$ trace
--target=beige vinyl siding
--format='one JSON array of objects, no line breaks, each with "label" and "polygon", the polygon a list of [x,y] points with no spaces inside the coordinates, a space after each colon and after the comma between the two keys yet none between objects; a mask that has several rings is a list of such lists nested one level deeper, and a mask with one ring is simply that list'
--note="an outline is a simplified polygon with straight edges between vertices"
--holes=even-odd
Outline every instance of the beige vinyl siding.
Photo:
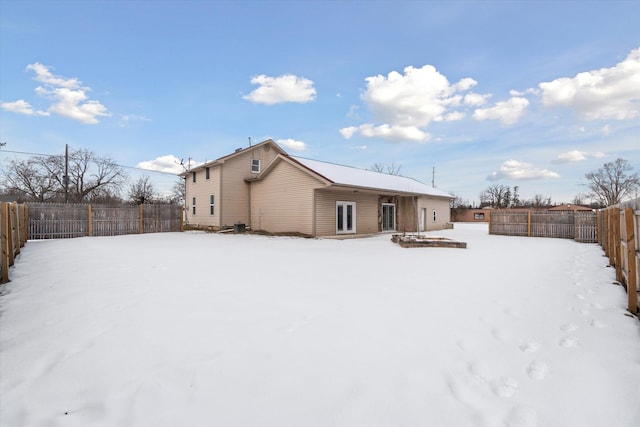
[{"label": "beige vinyl siding", "polygon": [[285,161],[279,161],[263,180],[251,183],[251,225],[252,229],[277,233],[284,232],[296,232],[313,235],[313,193],[315,188],[325,186],[322,182]]},{"label": "beige vinyl siding", "polygon": [[[219,227],[219,211],[220,177],[220,166],[210,167],[210,178],[206,181],[204,168],[196,171],[196,183],[192,182],[191,173],[187,176],[186,189],[186,200],[185,207],[187,212],[186,217],[187,224],[202,227]],[[209,206],[210,195],[215,195],[216,209],[215,215],[211,216]],[[193,207],[192,203],[193,197],[196,197],[196,214],[193,216]]]},{"label": "beige vinyl siding", "polygon": [[[450,220],[450,214],[449,199],[432,197],[421,197],[418,201],[418,211],[419,213],[421,208],[426,208],[426,231],[433,230],[438,230],[445,229]],[[436,210],[436,222],[433,221],[433,211]]]},{"label": "beige vinyl siding", "polygon": [[255,177],[257,174],[251,172],[251,159],[260,159],[260,171],[264,170],[267,166],[279,153],[269,145],[263,145],[252,149],[248,149],[238,155],[226,160],[222,166],[222,184],[220,200],[221,216],[220,215],[221,226],[231,226],[237,223],[250,224],[249,211],[249,184],[245,182],[245,178]]},{"label": "beige vinyl siding", "polygon": [[356,193],[352,190],[318,189],[315,194],[316,218],[316,236],[331,236],[336,235],[336,201],[356,202],[356,234],[369,234],[378,232],[378,196],[375,194],[365,194],[361,192]]}]

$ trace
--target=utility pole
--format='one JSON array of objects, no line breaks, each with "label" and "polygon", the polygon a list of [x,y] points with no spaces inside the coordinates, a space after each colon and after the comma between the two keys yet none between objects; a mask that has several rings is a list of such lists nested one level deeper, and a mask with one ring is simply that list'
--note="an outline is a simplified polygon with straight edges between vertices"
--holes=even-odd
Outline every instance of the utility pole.
[{"label": "utility pole", "polygon": [[432,188],[435,188],[435,166],[433,166],[432,169]]}]

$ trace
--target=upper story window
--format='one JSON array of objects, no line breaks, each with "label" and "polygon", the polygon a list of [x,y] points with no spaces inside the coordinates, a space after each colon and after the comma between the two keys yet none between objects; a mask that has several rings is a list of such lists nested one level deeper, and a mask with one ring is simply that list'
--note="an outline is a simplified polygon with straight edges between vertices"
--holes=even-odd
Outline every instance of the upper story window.
[{"label": "upper story window", "polygon": [[192,172],[192,182],[194,182],[195,184],[196,180],[196,172],[194,172],[196,171]]},{"label": "upper story window", "polygon": [[251,159],[251,172],[254,173],[260,173],[260,160],[258,159]]},{"label": "upper story window", "polygon": [[211,168],[207,167],[205,169],[205,177],[207,180],[210,179],[210,169]]}]

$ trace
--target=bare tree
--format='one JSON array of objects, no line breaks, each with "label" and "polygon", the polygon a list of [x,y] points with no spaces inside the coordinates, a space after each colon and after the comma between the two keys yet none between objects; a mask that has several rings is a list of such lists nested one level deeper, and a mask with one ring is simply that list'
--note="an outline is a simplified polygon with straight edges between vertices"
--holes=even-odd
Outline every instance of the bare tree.
[{"label": "bare tree", "polygon": [[541,194],[536,194],[533,198],[527,202],[527,205],[535,207],[545,207],[552,206],[552,198],[550,197],[546,197]]},{"label": "bare tree", "polygon": [[186,195],[185,178],[183,177],[178,177],[174,184],[170,195],[168,200],[170,203],[174,203],[180,205],[184,205],[186,199]]},{"label": "bare tree", "polygon": [[149,176],[144,176],[139,178],[136,182],[131,185],[129,191],[128,195],[128,199],[135,204],[139,204],[152,203],[158,200],[159,198],[150,180]]},{"label": "bare tree", "polygon": [[393,162],[390,164],[385,165],[381,163],[375,163],[368,169],[375,172],[384,173],[392,175],[400,175],[400,172],[402,165]]},{"label": "bare tree", "polygon": [[596,171],[587,173],[585,176],[588,181],[586,185],[591,192],[589,195],[605,206],[611,206],[620,203],[625,197],[630,195],[640,187],[640,178],[637,173],[633,173],[633,167],[628,161],[618,157],[614,162],[608,162]]},{"label": "bare tree", "polygon": [[65,174],[65,156],[33,157],[25,161],[10,163],[4,184],[7,190],[22,195],[31,200],[44,201],[65,201],[66,182],[68,181],[68,200],[72,202],[90,201],[108,194],[117,195],[126,177],[122,168],[109,158],[97,156],[94,152],[84,149],[69,152],[68,178]]},{"label": "bare tree", "polygon": [[511,190],[509,186],[497,184],[495,185],[491,185],[480,194],[480,207],[490,206],[496,208],[506,208],[510,207],[511,201]]},{"label": "bare tree", "polygon": [[40,159],[34,158],[29,160],[17,161],[13,160],[10,162],[5,174],[5,178],[2,184],[4,188],[4,193],[15,195],[19,201],[31,200],[40,202],[53,201],[59,196],[60,188],[56,177],[53,177],[40,167]]}]

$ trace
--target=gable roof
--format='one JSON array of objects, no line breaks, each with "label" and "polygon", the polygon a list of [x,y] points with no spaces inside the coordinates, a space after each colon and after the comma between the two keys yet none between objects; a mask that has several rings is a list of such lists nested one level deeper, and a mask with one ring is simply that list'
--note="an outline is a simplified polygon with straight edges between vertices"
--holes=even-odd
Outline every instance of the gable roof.
[{"label": "gable roof", "polygon": [[229,154],[207,162],[198,165],[191,168],[190,169],[179,174],[179,176],[185,176],[191,173],[205,168],[214,166],[222,164],[226,161],[232,158],[265,145],[269,145],[279,153],[286,155],[286,152],[276,143],[272,139],[268,139],[259,143],[248,147],[236,149],[234,152]]},{"label": "gable roof", "polygon": [[453,198],[450,194],[426,185],[416,180],[411,178],[366,170],[348,166],[314,160],[293,156],[288,157],[292,159],[336,185],[362,188],[367,189],[390,191],[395,192],[417,194]]}]

